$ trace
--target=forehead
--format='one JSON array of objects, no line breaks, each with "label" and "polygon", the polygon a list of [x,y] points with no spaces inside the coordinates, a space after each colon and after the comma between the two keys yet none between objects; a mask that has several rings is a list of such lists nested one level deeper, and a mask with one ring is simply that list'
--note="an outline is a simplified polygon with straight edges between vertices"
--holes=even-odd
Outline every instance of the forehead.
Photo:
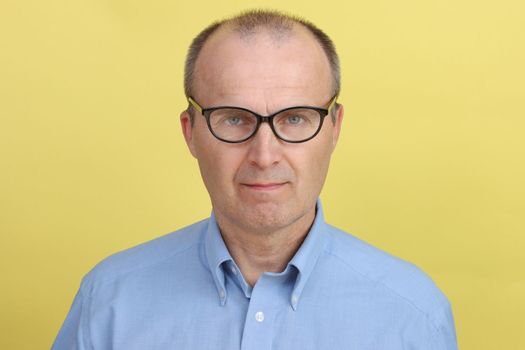
[{"label": "forehead", "polygon": [[264,29],[252,34],[244,35],[227,28],[214,33],[204,46],[196,63],[194,77],[194,96],[207,105],[232,104],[254,105],[258,101],[265,100],[267,110],[292,103],[314,103],[313,99],[323,102],[331,95],[332,78],[329,62],[321,46],[305,28],[297,25],[288,33],[274,33]]}]

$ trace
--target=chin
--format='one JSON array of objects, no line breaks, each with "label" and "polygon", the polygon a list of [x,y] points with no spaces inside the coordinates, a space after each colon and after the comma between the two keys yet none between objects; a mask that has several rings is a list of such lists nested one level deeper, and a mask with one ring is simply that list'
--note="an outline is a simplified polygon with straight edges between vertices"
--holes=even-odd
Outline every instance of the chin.
[{"label": "chin", "polygon": [[279,230],[286,227],[294,222],[302,216],[300,210],[292,210],[289,206],[269,203],[259,203],[254,207],[248,208],[244,207],[240,212],[242,212],[242,220],[245,226],[249,227],[249,229],[256,232],[269,233]]}]

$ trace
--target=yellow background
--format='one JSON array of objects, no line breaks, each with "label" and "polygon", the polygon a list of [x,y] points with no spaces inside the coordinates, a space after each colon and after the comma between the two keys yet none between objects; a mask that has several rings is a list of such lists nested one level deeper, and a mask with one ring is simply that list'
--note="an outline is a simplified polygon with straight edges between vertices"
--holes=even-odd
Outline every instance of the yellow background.
[{"label": "yellow background", "polygon": [[307,17],[333,37],[342,60],[343,90],[340,100],[347,109],[341,138],[322,197],[328,221],[396,255],[413,262],[428,272],[452,301],[461,349],[525,349],[525,252],[525,136],[524,78],[525,8],[523,0],[481,1],[476,0],[322,1],[299,1],[59,0],[37,1],[1,0],[0,5],[0,349],[42,349],[49,348],[69,308],[82,276],[104,256],[172,231],[209,215],[210,205],[194,160],[187,151],[179,127],[179,112],[186,106],[182,89],[183,57],[192,37],[211,21],[253,6],[281,9]]}]

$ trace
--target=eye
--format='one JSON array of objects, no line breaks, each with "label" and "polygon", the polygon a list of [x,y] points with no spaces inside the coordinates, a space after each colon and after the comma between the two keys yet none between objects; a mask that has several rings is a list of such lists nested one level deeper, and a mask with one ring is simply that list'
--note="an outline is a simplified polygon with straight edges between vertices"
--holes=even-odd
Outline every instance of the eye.
[{"label": "eye", "polygon": [[236,116],[230,116],[232,117],[228,117],[225,119],[225,123],[230,126],[237,126],[242,124],[243,122],[243,121],[240,117]]},{"label": "eye", "polygon": [[221,108],[213,111],[209,117],[210,126],[215,130],[222,129],[230,129],[228,130],[251,128],[256,124],[257,118],[249,112],[243,110],[230,108]]},{"label": "eye", "polygon": [[291,115],[287,116],[286,121],[286,123],[293,125],[297,125],[303,122],[304,122],[304,118],[302,116],[295,114],[296,115]]}]

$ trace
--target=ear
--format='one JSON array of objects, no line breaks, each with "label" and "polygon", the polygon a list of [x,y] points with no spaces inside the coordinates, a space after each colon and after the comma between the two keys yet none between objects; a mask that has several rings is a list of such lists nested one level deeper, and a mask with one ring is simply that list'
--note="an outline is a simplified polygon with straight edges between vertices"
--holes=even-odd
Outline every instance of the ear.
[{"label": "ear", "polygon": [[342,104],[337,104],[336,107],[336,115],[335,122],[333,127],[332,136],[332,151],[334,150],[338,141],[341,129],[344,113],[344,108]]},{"label": "ear", "polygon": [[193,127],[189,113],[185,109],[180,115],[180,120],[182,132],[189,150],[192,155],[192,156],[196,158],[196,154],[195,150],[193,134]]}]

